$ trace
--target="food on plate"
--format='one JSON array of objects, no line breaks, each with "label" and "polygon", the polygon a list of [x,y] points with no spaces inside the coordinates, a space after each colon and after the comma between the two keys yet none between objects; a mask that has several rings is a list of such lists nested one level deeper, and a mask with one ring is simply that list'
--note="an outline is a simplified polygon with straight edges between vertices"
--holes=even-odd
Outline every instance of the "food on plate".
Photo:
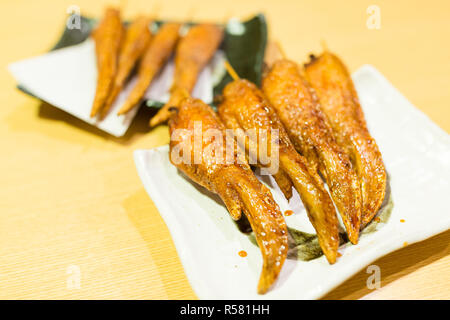
[{"label": "food on plate", "polygon": [[177,23],[165,23],[159,30],[150,43],[143,56],[138,69],[138,78],[135,85],[124,104],[119,111],[118,114],[124,114],[130,110],[140,102],[152,81],[169,58],[173,51],[179,37],[179,32],[181,25]]},{"label": "food on plate", "polygon": [[386,173],[381,154],[375,141],[369,133],[356,91],[350,76],[345,66],[337,56],[326,50],[318,57],[312,56],[310,62],[304,66],[307,79],[317,93],[322,109],[329,120],[336,140],[349,156],[353,164],[360,181],[362,197],[362,210],[361,227],[367,225],[377,213],[385,197],[386,183]]},{"label": "food on plate", "polygon": [[118,66],[117,72],[115,76],[111,91],[106,102],[103,107],[101,112],[102,118],[106,115],[120,92],[123,88],[125,83],[138,60],[139,60],[150,42],[152,35],[149,28],[150,27],[151,19],[145,16],[140,16],[127,27],[119,55]]},{"label": "food on plate", "polygon": [[[177,103],[178,107],[172,107],[169,112],[173,114],[169,121],[170,139],[170,160],[174,165],[195,182],[220,196],[234,221],[240,219],[242,211],[250,222],[263,257],[263,266],[258,285],[258,293],[262,294],[266,292],[278,277],[287,255],[288,246],[287,229],[284,218],[269,189],[258,180],[247,163],[231,145],[233,152],[231,161],[218,161],[218,156],[225,160],[227,156],[226,149],[230,151],[230,141],[226,137],[225,128],[215,112],[207,105],[200,100],[186,97]],[[201,122],[201,152],[196,154],[194,137],[195,125]],[[180,157],[191,161],[184,161],[175,157],[182,150]],[[219,136],[208,134],[212,131],[220,133]]]},{"label": "food on plate", "polygon": [[285,59],[281,59],[276,61],[263,78],[262,87],[264,93],[277,113],[287,132],[292,143],[297,151],[306,158],[309,163],[319,172],[326,182],[346,228],[349,239],[354,245],[358,242],[361,214],[361,194],[359,181],[348,156],[335,140],[330,123],[322,110],[314,91],[304,78],[295,62]]},{"label": "food on plate", "polygon": [[99,113],[103,107],[111,91],[117,70],[117,66],[119,51],[123,35],[123,27],[120,16],[120,11],[113,8],[107,8],[104,16],[98,26],[93,32],[92,36],[95,42],[97,66],[98,73],[97,80],[97,86],[90,116],[93,117]]},{"label": "food on plate", "polygon": [[178,104],[184,98],[184,90],[191,93],[196,83],[200,73],[213,56],[221,42],[223,37],[223,28],[214,24],[199,24],[190,28],[187,33],[180,41],[176,49],[175,62],[175,72],[173,80],[173,84],[171,90],[171,96],[169,100],[150,121],[150,126],[153,127],[168,120],[170,116],[169,108]]},{"label": "food on plate", "polygon": [[[273,59],[264,74],[261,89],[247,79],[241,79],[228,62],[224,65],[233,79],[224,87],[216,113],[212,108],[200,100],[189,97],[202,70],[212,58],[222,41],[224,31],[221,26],[213,24],[198,24],[190,27],[184,37],[180,38],[182,24],[169,22],[163,24],[154,36],[149,30],[151,19],[143,16],[135,19],[125,31],[121,21],[119,10],[109,8],[92,35],[96,49],[98,76],[96,92],[90,117],[100,114],[101,118],[105,117],[137,65],[137,79],[118,115],[127,113],[139,103],[154,79],[175,51],[175,65],[169,100],[149,122],[152,127],[169,120],[170,140],[170,161],[194,182],[219,195],[234,220],[249,221],[263,257],[263,266],[258,285],[258,293],[265,293],[276,280],[287,257],[289,232],[284,218],[269,189],[253,175],[250,165],[255,165],[272,175],[286,199],[291,199],[295,187],[304,205],[309,219],[316,232],[318,245],[331,265],[336,262],[340,240],[339,223],[336,208],[340,213],[350,241],[355,245],[358,241],[360,230],[375,217],[384,199],[386,187],[386,173],[379,149],[369,132],[352,81],[344,64],[334,55],[326,50],[320,57],[313,57],[303,70],[296,63],[285,58]],[[200,130],[200,153],[198,147],[195,130]],[[285,216],[291,215],[293,211],[287,210]],[[220,135],[211,134],[212,129]]]},{"label": "food on plate", "polygon": [[[288,136],[277,114],[263,94],[254,84],[244,79],[235,79],[224,88],[223,95],[223,100],[218,109],[219,115],[227,128],[236,130],[240,129],[247,132],[256,128],[256,135],[247,135],[248,139],[244,146],[250,157],[257,159],[259,165],[263,164],[260,158],[261,154],[254,148],[249,148],[249,144],[258,145],[262,141],[267,141],[269,152],[273,152],[277,146],[279,151],[279,170],[274,177],[282,190],[293,185],[298,192],[305,206],[309,218],[317,233],[320,245],[329,263],[335,263],[339,242],[338,221],[333,203],[323,184],[316,170],[309,165],[304,157],[297,153]],[[278,140],[274,142],[271,136],[273,130],[278,130]],[[259,137],[263,132],[268,135],[266,139]],[[256,155],[252,150],[256,150]]]}]

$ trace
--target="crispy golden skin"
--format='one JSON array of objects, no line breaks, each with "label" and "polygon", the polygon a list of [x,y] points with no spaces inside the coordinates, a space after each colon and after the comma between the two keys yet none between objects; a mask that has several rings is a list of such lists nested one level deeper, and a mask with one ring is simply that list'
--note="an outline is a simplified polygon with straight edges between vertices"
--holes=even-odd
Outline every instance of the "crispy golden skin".
[{"label": "crispy golden skin", "polygon": [[143,54],[149,43],[152,36],[149,27],[151,19],[147,17],[141,16],[131,23],[131,24],[127,29],[120,49],[117,73],[114,80],[113,86],[107,100],[102,109],[102,117],[106,116],[110,108],[119,94],[134,67]]},{"label": "crispy golden skin", "polygon": [[[173,113],[169,123],[171,137],[170,146],[170,158],[172,163],[194,181],[211,191],[218,194],[226,205],[233,219],[239,219],[242,211],[248,219],[253,230],[263,258],[263,266],[258,285],[258,293],[262,294],[266,292],[276,279],[286,258],[288,249],[287,228],[283,217],[269,190],[255,177],[248,164],[244,161],[238,161],[236,150],[230,162],[218,161],[216,156],[221,153],[226,160],[226,148],[227,144],[224,127],[212,109],[200,100],[189,98],[182,101]],[[200,161],[195,162],[194,145],[194,131],[196,122],[202,125],[201,131],[202,135]],[[190,164],[175,157],[181,142],[190,142],[186,148],[182,147],[183,156],[190,159]],[[219,133],[218,137],[209,135],[207,131],[212,129]],[[215,153],[205,151],[212,147]]]},{"label": "crispy golden skin", "polygon": [[126,101],[118,113],[119,115],[127,112],[139,103],[154,78],[172,54],[179,37],[179,30],[181,25],[177,23],[165,23],[151,41],[143,56],[139,66],[137,83],[131,92]]},{"label": "crispy golden skin", "polygon": [[150,126],[153,127],[168,120],[170,116],[168,109],[172,106],[176,106],[184,96],[184,91],[191,92],[195,85],[198,77],[201,71],[213,56],[221,42],[223,37],[223,31],[221,27],[213,24],[200,24],[190,28],[187,34],[180,41],[176,49],[175,62],[175,71],[171,93],[171,97],[167,103],[158,112],[150,121]]},{"label": "crispy golden skin", "polygon": [[386,173],[381,154],[375,141],[369,133],[354,85],[346,68],[338,57],[328,52],[324,52],[321,56],[307,64],[305,68],[307,78],[317,93],[323,110],[330,121],[336,140],[348,154],[354,166],[360,180],[362,196],[362,214],[361,227],[363,227],[373,219],[380,207],[385,197],[386,181]]},{"label": "crispy golden skin", "polygon": [[321,173],[328,185],[333,199],[340,213],[347,231],[350,241],[356,245],[358,241],[361,213],[361,192],[358,178],[347,155],[337,143],[333,136],[332,129],[318,102],[313,90],[300,73],[297,64],[285,59],[276,61],[271,69],[264,77],[262,87],[266,96],[278,114],[296,150],[301,154]]},{"label": "crispy golden skin", "polygon": [[93,32],[92,36],[95,42],[98,74],[96,92],[93,103],[90,116],[93,117],[101,110],[105,103],[112,88],[113,83],[117,70],[118,56],[123,34],[123,27],[120,16],[120,12],[116,9],[111,8],[107,8],[104,17],[97,27]]},{"label": "crispy golden skin", "polygon": [[[308,166],[306,159],[297,153],[275,111],[257,87],[249,81],[241,79],[229,83],[225,88],[223,94],[224,99],[218,110],[219,116],[228,128],[233,129],[251,130],[256,128],[258,135],[262,133],[258,129],[264,129],[269,133],[273,129],[278,130],[279,169],[280,175],[277,180],[281,177],[283,182],[290,181],[298,192],[305,206],[309,218],[317,233],[320,245],[330,264],[336,262],[337,250],[339,245],[338,222],[334,206],[317,172]],[[250,157],[260,160],[260,153],[254,154],[245,144]],[[272,140],[268,133],[268,150],[273,150]],[[254,143],[261,140],[256,135]]]}]

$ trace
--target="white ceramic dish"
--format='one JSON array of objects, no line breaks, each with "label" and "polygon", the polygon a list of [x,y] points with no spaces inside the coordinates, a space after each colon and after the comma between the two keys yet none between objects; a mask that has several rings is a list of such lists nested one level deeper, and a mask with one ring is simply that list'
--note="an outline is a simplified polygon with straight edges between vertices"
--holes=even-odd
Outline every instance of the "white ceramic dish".
[{"label": "white ceramic dish", "polygon": [[[319,298],[376,259],[408,244],[423,240],[450,228],[450,206],[447,199],[450,192],[450,137],[412,105],[372,66],[363,66],[353,76],[370,131],[377,141],[390,176],[391,189],[394,205],[389,221],[377,225],[378,231],[361,236],[359,244],[354,246],[349,245],[340,249],[341,256],[336,264],[330,266],[323,257],[309,261],[287,260],[275,285],[266,295],[257,295],[256,288],[262,262],[259,249],[250,242],[247,236],[241,233],[229,216],[219,198],[187,180],[168,160],[168,146],[150,150],[137,150],[134,155],[138,173],[146,189],[169,228],[188,278],[198,297],[204,299],[310,299]],[[268,180],[273,194],[282,210],[293,209],[295,214],[286,218],[288,225],[309,232],[313,232],[297,194],[288,204],[277,188]],[[247,250],[248,256],[243,258],[238,255],[239,250]]]},{"label": "white ceramic dish", "polygon": [[[89,117],[96,89],[97,73],[95,50],[95,43],[90,38],[79,44],[57,50],[35,57],[9,64],[9,70],[20,85],[37,97],[110,134],[119,137],[125,134],[137,112],[136,107],[125,115],[117,116],[117,112],[121,107],[134,86],[136,78],[132,78],[118,96],[109,113],[102,121]],[[171,60],[152,83],[146,93],[145,98],[164,102],[168,100],[170,87],[172,83],[174,65]],[[212,101],[213,87],[212,71],[216,64],[222,61],[218,58],[212,61],[201,73],[194,89],[192,95],[208,103]],[[219,57],[223,54],[219,50],[215,57]]]}]

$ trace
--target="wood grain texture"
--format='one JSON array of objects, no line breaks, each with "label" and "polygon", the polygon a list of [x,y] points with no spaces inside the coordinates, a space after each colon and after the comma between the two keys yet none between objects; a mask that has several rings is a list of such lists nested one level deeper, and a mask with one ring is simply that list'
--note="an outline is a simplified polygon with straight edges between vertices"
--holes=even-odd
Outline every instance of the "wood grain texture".
[{"label": "wood grain texture", "polygon": [[[45,52],[58,38],[72,1],[4,1],[0,3],[0,30],[3,48],[0,52],[0,129],[2,158],[0,237],[0,299],[31,298],[63,299],[68,298],[179,299],[196,297],[187,280],[167,228],[141,184],[135,170],[132,154],[134,149],[155,147],[168,142],[167,127],[161,126],[148,133],[147,121],[150,116],[149,110],[140,110],[140,120],[133,124],[128,134],[122,139],[115,139],[59,110],[20,93],[6,69],[8,63]],[[161,3],[160,17],[184,19],[188,11],[198,20],[222,20],[231,15],[245,18],[258,11],[267,13],[271,37],[279,40],[290,57],[303,61],[310,52],[320,50],[320,40],[325,39],[329,47],[342,56],[352,71],[366,62],[373,64],[409,99],[445,130],[450,131],[449,42],[442,40],[450,38],[450,3],[446,1],[375,1],[381,11],[381,30],[369,30],[366,26],[366,8],[374,2],[352,0],[344,3],[335,1],[246,1],[230,0],[226,2],[167,0]],[[450,299],[450,231],[409,246],[380,259],[374,263],[381,268],[382,288],[374,291],[366,288],[367,273],[363,270],[327,295],[327,299],[400,299]],[[84,15],[99,16],[108,1],[83,1],[76,1]],[[124,15],[130,19],[143,10],[151,11],[152,5],[146,1],[129,0]],[[79,276],[80,289],[71,286],[74,275]]]}]

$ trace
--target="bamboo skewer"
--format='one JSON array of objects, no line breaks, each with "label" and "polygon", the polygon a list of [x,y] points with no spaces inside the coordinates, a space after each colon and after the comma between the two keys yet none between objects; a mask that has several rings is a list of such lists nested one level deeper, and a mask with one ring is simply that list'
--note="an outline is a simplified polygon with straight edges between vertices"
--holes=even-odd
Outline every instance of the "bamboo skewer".
[{"label": "bamboo skewer", "polygon": [[231,65],[228,60],[225,60],[224,65],[226,69],[229,74],[233,79],[235,81],[240,79],[239,75],[237,73]]},{"label": "bamboo skewer", "polygon": [[283,47],[279,41],[276,41],[276,45],[283,59],[287,59],[287,55],[286,52]]}]

